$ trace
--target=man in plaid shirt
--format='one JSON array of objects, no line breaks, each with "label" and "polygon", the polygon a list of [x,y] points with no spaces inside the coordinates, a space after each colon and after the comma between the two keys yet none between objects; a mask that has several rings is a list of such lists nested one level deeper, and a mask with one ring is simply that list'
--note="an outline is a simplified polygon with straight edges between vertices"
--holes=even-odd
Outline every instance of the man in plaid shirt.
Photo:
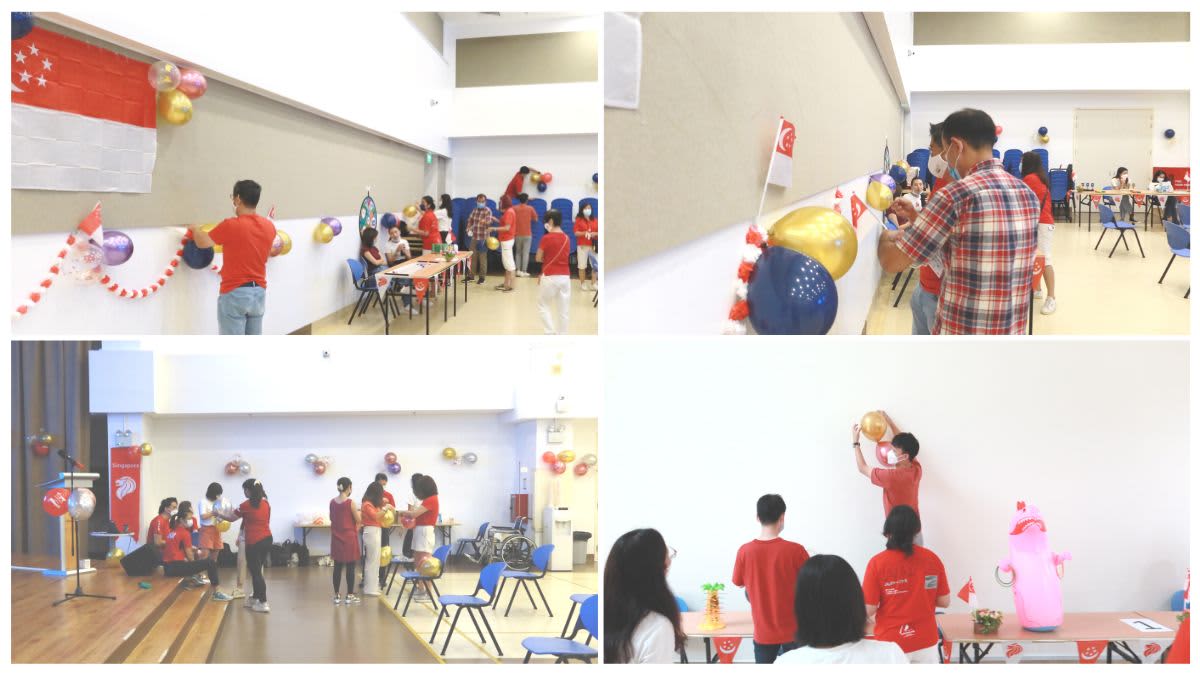
[{"label": "man in plaid shirt", "polygon": [[[478,275],[478,284],[483,284],[487,274],[488,250],[485,245],[489,232],[489,227],[494,221],[494,217],[486,202],[486,195],[482,194],[477,195],[476,206],[470,213],[467,223],[467,233],[470,238],[472,254],[471,270]],[[466,281],[471,281],[473,277],[467,276]]]},{"label": "man in plaid shirt", "polygon": [[914,224],[906,230],[883,232],[877,251],[884,272],[897,273],[915,263],[927,263],[940,251],[944,258],[944,272],[932,334],[1024,334],[1027,330],[1032,287],[1039,209],[1038,197],[1022,181],[1005,171],[1000,161],[991,155],[996,139],[994,120],[982,110],[964,109],[950,115],[943,123],[942,134],[947,175],[955,181],[938,191],[920,214],[906,200],[897,200],[895,210]]}]

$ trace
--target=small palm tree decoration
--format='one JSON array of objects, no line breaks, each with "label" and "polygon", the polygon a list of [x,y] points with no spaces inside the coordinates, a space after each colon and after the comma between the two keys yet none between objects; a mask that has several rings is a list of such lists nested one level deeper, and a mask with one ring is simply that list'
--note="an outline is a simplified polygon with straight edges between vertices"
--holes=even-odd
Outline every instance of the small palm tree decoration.
[{"label": "small palm tree decoration", "polygon": [[705,615],[700,627],[703,630],[717,630],[725,627],[720,615],[720,608],[719,593],[725,589],[725,585],[721,583],[706,583],[701,587],[706,593]]}]

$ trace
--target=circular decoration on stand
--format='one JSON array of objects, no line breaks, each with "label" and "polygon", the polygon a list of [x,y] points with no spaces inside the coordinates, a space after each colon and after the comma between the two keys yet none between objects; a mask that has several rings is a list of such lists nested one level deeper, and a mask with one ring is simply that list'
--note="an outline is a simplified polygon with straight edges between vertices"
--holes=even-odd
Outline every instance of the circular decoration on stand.
[{"label": "circular decoration on stand", "polygon": [[360,232],[367,227],[376,228],[378,224],[378,214],[375,201],[370,195],[369,189],[367,194],[364,198],[360,206],[358,228]]}]

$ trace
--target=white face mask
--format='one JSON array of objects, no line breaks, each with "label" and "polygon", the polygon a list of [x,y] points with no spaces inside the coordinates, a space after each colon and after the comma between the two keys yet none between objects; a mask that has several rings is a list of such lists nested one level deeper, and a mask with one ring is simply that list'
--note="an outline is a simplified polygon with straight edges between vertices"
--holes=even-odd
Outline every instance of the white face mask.
[{"label": "white face mask", "polygon": [[592,211],[589,207],[589,209],[584,209],[583,211],[583,215],[584,213],[585,217],[589,217],[592,215]]},{"label": "white face mask", "polygon": [[889,465],[893,465],[897,464],[899,460],[896,454],[893,450],[888,450],[886,455],[887,459]]},{"label": "white face mask", "polygon": [[941,155],[934,155],[929,158],[927,166],[931,174],[939,178],[944,177],[947,169],[947,164]]}]

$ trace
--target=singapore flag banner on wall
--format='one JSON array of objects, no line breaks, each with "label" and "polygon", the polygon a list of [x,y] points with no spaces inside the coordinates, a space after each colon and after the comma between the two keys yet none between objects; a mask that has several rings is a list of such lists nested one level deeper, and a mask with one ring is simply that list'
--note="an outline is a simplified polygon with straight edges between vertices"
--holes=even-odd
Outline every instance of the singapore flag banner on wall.
[{"label": "singapore flag banner on wall", "polygon": [[120,532],[129,532],[135,540],[139,540],[140,498],[142,457],[139,446],[119,446],[110,448],[110,483],[109,487],[110,505],[110,518]]},{"label": "singapore flag banner on wall", "polygon": [[36,27],[27,35],[11,42],[12,150],[12,187],[19,189],[141,193],[149,193],[156,152],[156,92],[147,79],[147,64],[48,30]]}]

